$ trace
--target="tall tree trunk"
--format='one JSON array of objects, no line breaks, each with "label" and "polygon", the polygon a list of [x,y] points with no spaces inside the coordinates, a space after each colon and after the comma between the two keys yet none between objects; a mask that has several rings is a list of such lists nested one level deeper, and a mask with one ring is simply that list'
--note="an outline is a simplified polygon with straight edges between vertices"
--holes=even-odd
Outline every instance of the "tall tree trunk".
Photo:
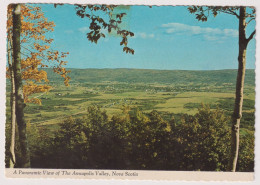
[{"label": "tall tree trunk", "polygon": [[247,45],[249,40],[247,39],[246,38],[246,7],[240,7],[239,24],[239,46],[238,65],[238,69],[236,85],[236,93],[234,111],[232,117],[232,121],[231,142],[231,155],[229,163],[228,170],[231,171],[235,172],[237,163],[239,147],[239,135],[240,121],[242,117],[243,94],[244,84],[245,75],[246,61],[246,53]]},{"label": "tall tree trunk", "polygon": [[16,102],[15,97],[15,88],[14,75],[12,66],[13,62],[12,61],[11,44],[11,40],[12,39],[8,38],[8,62],[10,74],[11,86],[10,98],[11,114],[11,134],[10,151],[10,168],[13,168],[15,164],[16,160],[15,155],[15,126],[16,122],[15,107]]},{"label": "tall tree trunk", "polygon": [[21,163],[17,167],[27,168],[25,167],[30,167],[30,158],[28,146],[27,142],[26,129],[26,123],[24,117],[24,107],[25,107],[23,95],[23,88],[21,70],[21,54],[20,50],[21,48],[20,44],[21,22],[21,8],[20,4],[14,4],[13,19],[13,53],[14,63],[13,67],[14,73],[15,88],[16,108],[16,116],[18,128],[19,138],[19,140],[21,151],[22,158],[18,161]]}]

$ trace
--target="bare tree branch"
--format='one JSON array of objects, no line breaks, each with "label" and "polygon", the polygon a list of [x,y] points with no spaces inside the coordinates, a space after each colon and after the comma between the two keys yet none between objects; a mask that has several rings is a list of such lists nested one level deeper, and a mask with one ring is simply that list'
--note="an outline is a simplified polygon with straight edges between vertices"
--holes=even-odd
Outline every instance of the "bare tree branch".
[{"label": "bare tree branch", "polygon": [[256,19],[254,17],[250,19],[246,24],[247,25],[252,21]]},{"label": "bare tree branch", "polygon": [[236,12],[231,9],[228,9],[229,12],[234,15],[238,18],[239,18],[239,16]]},{"label": "bare tree branch", "polygon": [[226,14],[235,15],[238,19],[239,17],[239,15],[235,12],[230,9],[228,10],[224,10],[220,9],[219,12],[226,13]]},{"label": "bare tree branch", "polygon": [[255,17],[255,15],[253,14],[247,14],[246,17],[256,18]]},{"label": "bare tree branch", "polygon": [[250,35],[247,40],[248,43],[254,36],[256,32],[256,30],[254,30]]}]

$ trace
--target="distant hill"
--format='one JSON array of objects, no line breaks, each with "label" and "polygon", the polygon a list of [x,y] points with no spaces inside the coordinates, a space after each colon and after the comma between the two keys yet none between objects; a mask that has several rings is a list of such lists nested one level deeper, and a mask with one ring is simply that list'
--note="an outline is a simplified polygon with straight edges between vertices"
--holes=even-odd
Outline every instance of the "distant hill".
[{"label": "distant hill", "polygon": [[[72,71],[69,75],[71,78],[71,82],[88,83],[95,83],[107,81],[114,82],[142,83],[162,83],[173,84],[194,83],[231,83],[235,84],[236,80],[237,70],[233,69],[227,70],[217,70],[203,71],[181,70],[163,70],[141,69],[69,69]],[[249,85],[255,85],[255,71],[252,69],[247,69],[245,83]],[[55,82],[61,82],[62,80],[58,75],[53,73],[51,69],[43,69],[48,72],[48,76],[50,81]]]}]

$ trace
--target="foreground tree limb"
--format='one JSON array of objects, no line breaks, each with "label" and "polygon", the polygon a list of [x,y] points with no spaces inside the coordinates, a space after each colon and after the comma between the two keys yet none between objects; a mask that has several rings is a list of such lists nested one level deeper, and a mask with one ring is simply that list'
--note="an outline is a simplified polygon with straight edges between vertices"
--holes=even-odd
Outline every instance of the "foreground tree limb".
[{"label": "foreground tree limb", "polygon": [[238,65],[238,69],[236,85],[236,92],[234,109],[232,119],[231,143],[231,155],[228,167],[228,171],[230,171],[235,172],[236,170],[237,163],[239,150],[239,133],[240,123],[242,116],[243,96],[244,82],[245,78],[246,60],[246,56],[247,46],[249,42],[253,37],[255,35],[255,31],[253,31],[250,35],[248,39],[246,37],[246,7],[240,7],[239,12],[239,46]]},{"label": "foreground tree limb", "polygon": [[[233,111],[232,119],[231,138],[231,147],[230,154],[229,163],[227,167],[227,171],[235,172],[237,164],[239,148],[239,135],[240,123],[242,116],[243,96],[244,82],[245,78],[246,60],[246,52],[248,43],[252,40],[256,32],[255,29],[247,39],[246,37],[246,28],[249,23],[255,19],[255,9],[251,7],[251,12],[247,11],[246,7],[220,7],[212,6],[206,7],[198,6],[188,7],[189,13],[196,14],[196,18],[200,21],[206,21],[211,13],[215,17],[220,13],[230,14],[237,17],[239,21],[239,29],[238,27],[239,35],[239,41],[238,64],[238,68],[236,84],[235,103]],[[247,18],[251,19],[247,21]]]},{"label": "foreground tree limb", "polygon": [[234,109],[232,119],[231,141],[231,155],[228,167],[228,171],[235,171],[237,163],[239,147],[239,135],[240,121],[242,117],[243,94],[244,84],[245,74],[246,56],[247,40],[246,42],[245,29],[246,28],[245,21],[245,16],[246,10],[245,6],[240,8],[239,23],[239,46],[238,65],[238,69],[236,85],[236,92]]},{"label": "foreground tree limb", "polygon": [[13,67],[14,77],[15,87],[16,111],[15,109],[16,114],[17,124],[18,126],[19,140],[21,151],[22,159],[21,157],[20,163],[16,166],[18,167],[25,168],[30,167],[30,159],[29,150],[27,142],[26,128],[26,124],[24,116],[24,107],[25,107],[23,95],[23,87],[21,71],[21,48],[20,44],[21,24],[21,8],[20,4],[14,4],[13,19],[13,38],[12,36],[13,44],[13,55],[14,63],[12,67]]},{"label": "foreground tree limb", "polygon": [[11,134],[10,151],[10,160],[9,167],[12,168],[14,167],[16,162],[15,153],[15,133],[16,123],[15,106],[16,102],[15,97],[15,88],[14,75],[12,65],[13,61],[12,63],[11,40],[8,36],[7,49],[8,47],[8,61],[9,69],[11,84],[10,100],[11,112]]}]

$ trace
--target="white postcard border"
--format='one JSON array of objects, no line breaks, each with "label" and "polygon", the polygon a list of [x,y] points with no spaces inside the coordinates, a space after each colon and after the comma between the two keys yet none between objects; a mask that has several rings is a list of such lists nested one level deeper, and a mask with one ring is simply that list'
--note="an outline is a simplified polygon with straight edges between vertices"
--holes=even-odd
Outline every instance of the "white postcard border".
[{"label": "white postcard border", "polygon": [[[73,182],[79,184],[85,184],[89,183],[94,184],[123,184],[121,183],[130,184],[173,184],[201,184],[201,181],[194,182],[197,180],[210,180],[207,182],[203,182],[203,184],[233,184],[238,182],[227,182],[232,176],[239,181],[242,182],[244,177],[246,184],[260,184],[260,169],[259,165],[260,159],[260,139],[259,135],[260,133],[259,128],[260,116],[260,99],[259,95],[260,89],[260,67],[259,63],[260,47],[259,41],[260,37],[258,33],[259,27],[258,23],[260,19],[259,17],[260,1],[258,0],[219,0],[215,1],[209,0],[177,0],[173,1],[167,0],[26,0],[3,0],[0,4],[1,8],[0,15],[0,76],[1,83],[0,90],[0,99],[1,97],[0,106],[0,141],[1,145],[0,150],[0,183],[3,184],[46,184],[70,184]],[[6,8],[9,3],[23,3],[72,3],[82,3],[103,4],[107,3],[112,4],[148,5],[223,5],[235,6],[239,5],[248,6],[256,6],[256,23],[257,27],[256,40],[256,98],[256,110],[255,114],[256,116],[255,125],[256,129],[255,136],[256,134],[255,145],[255,173],[249,173],[241,172],[243,173],[215,172],[189,172],[143,171],[139,172],[146,178],[135,178],[134,181],[118,181],[117,178],[109,178],[109,181],[104,181],[105,178],[90,178],[91,179],[98,179],[98,181],[89,180],[89,178],[81,178],[86,180],[76,180],[71,177],[66,178],[66,180],[62,179],[53,179],[56,177],[50,177],[50,178],[43,176],[31,179],[25,176],[17,179],[7,178],[14,169],[5,169],[4,159],[5,143],[5,136],[4,132],[5,128],[5,84],[6,44],[5,37],[6,31],[5,27],[6,19]],[[214,178],[215,176],[222,175],[226,177],[225,182],[220,182],[223,177]],[[192,180],[193,182],[189,181],[184,182],[180,174],[182,173],[187,180]],[[155,179],[157,175],[156,173],[162,173],[161,179]],[[214,175],[212,179],[208,179],[205,175]],[[173,179],[170,175],[175,175],[180,179]],[[21,169],[24,170],[44,170],[42,169]],[[251,180],[255,176],[255,181],[247,182]],[[60,170],[56,170],[50,169],[50,171],[62,171]],[[176,181],[166,181],[164,180],[178,180]],[[144,181],[135,181],[137,180],[146,180]],[[124,178],[129,180],[132,178]],[[119,172],[121,170],[115,170]]]}]

